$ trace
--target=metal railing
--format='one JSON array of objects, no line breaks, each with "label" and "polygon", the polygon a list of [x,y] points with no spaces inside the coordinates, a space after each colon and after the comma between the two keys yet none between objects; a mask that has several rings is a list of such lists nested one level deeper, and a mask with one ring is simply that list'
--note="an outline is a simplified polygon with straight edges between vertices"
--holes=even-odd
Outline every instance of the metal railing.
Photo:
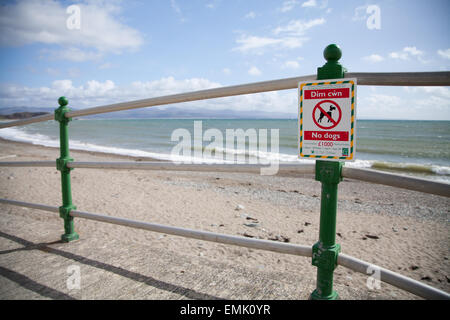
[{"label": "metal railing", "polygon": [[[67,167],[71,169],[115,169],[167,171],[190,171],[244,173],[259,173],[262,166],[253,164],[181,164],[170,162],[164,162],[160,161],[150,162],[143,161],[135,162],[128,161],[124,162],[93,162],[71,161],[67,163]],[[449,184],[418,178],[396,174],[380,172],[375,170],[344,167],[342,170],[342,177],[390,186],[442,196],[450,197],[450,188]],[[315,174],[315,166],[312,164],[279,164],[278,173],[281,174],[289,173],[304,174]],[[5,161],[0,163],[0,167],[55,167],[55,161]]]},{"label": "metal railing", "polygon": [[[195,230],[138,221],[104,215],[80,211],[76,210],[72,210],[70,214],[74,217],[97,221],[155,232],[212,242],[225,244],[273,252],[308,257],[312,257],[312,247],[259,239]],[[428,299],[450,299],[450,295],[440,290],[410,278],[344,254],[339,254],[337,261],[338,264],[357,272],[367,275],[367,270],[377,270],[380,276],[380,280],[419,296]],[[0,199],[0,203],[59,213],[59,208],[55,206],[44,205],[4,199]]]},{"label": "metal railing", "polygon": [[[71,118],[132,109],[143,108],[163,105],[202,100],[258,93],[291,89],[297,88],[299,82],[304,81],[312,81],[316,80],[316,75],[309,75],[305,76],[289,78],[225,87],[196,91],[132,101],[67,112],[64,116]],[[358,78],[358,85],[379,86],[450,86],[450,72],[443,71],[441,72],[416,72],[394,73],[345,73],[345,78]],[[32,118],[2,123],[0,123],[0,129],[3,128],[17,126],[46,121],[55,119],[53,115],[49,114]]]},{"label": "metal railing", "polygon": [[[91,213],[76,210],[72,203],[70,185],[70,170],[77,168],[106,169],[129,169],[152,170],[236,172],[259,172],[260,166],[248,164],[177,164],[165,162],[77,162],[69,157],[67,125],[70,118],[138,108],[216,98],[254,93],[297,88],[298,82],[317,80],[315,75],[306,76],[211,89],[152,98],[72,111],[66,108],[67,102],[64,98],[59,100],[61,106],[55,111],[55,115],[45,115],[29,119],[0,123],[0,129],[56,119],[60,124],[61,157],[56,161],[56,168],[61,171],[63,202],[63,206],[57,207],[5,199],[0,199],[0,203],[31,208],[53,212],[58,212],[63,219],[65,232],[62,239],[67,242],[78,239],[78,235],[74,232],[73,221],[74,217],[87,219],[190,238],[288,254],[311,257],[318,268],[318,282],[316,291],[312,294],[312,298],[334,299],[337,295],[331,291],[326,295],[321,289],[332,290],[332,272],[338,264],[366,275],[369,267],[375,268],[380,271],[380,280],[427,299],[450,299],[450,294],[399,274],[343,254],[333,248],[335,256],[331,262],[334,266],[331,271],[331,285],[320,283],[324,273],[330,273],[329,269],[324,269],[322,264],[330,262],[322,259],[313,247],[229,235],[162,225]],[[369,170],[342,167],[339,176],[439,195],[450,198],[450,185],[438,182]],[[342,73],[343,77],[358,78],[358,85],[403,86],[450,86],[450,72],[419,72],[416,73]],[[281,164],[278,172],[315,173],[318,181],[317,165]],[[10,162],[0,162],[0,166],[11,167],[55,167],[55,161],[40,161]],[[328,67],[337,65],[340,55],[335,61],[325,52]]]}]

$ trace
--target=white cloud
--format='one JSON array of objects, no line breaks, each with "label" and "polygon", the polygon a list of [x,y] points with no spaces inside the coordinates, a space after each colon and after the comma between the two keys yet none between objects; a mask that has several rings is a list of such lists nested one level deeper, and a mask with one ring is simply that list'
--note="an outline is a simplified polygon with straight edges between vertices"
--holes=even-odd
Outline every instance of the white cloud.
[{"label": "white cloud", "polygon": [[367,5],[363,5],[365,6],[359,6],[355,8],[353,17],[352,18],[353,21],[358,21],[365,20],[367,17]]},{"label": "white cloud", "polygon": [[394,111],[398,111],[399,108],[405,105],[403,100],[400,97],[393,95],[378,93],[371,93],[368,95],[364,95],[360,93],[358,97],[358,117],[363,118],[385,119],[392,118],[390,117],[397,118]]},{"label": "white cloud", "polygon": [[446,99],[450,107],[450,89],[447,87],[404,87],[404,90],[409,93],[417,93],[421,95],[432,96],[439,97],[443,99]]},{"label": "white cloud", "polygon": [[[122,85],[118,85],[110,80],[102,81],[92,80],[80,85],[75,85],[72,80],[63,79],[52,82],[49,86],[34,87],[0,84],[0,107],[31,106],[40,107],[57,106],[57,100],[59,96],[64,95],[69,99],[70,105],[80,109],[84,108],[185,92],[208,89],[223,86],[220,84],[203,78],[176,79],[172,77],[168,77],[152,81],[138,81]],[[399,119],[450,119],[450,88],[444,87],[406,87],[402,90],[398,90],[393,94],[385,89],[369,87],[361,87],[358,93],[358,118]],[[277,91],[223,98],[182,103],[183,108],[201,110],[205,109],[212,110],[230,109],[238,111],[275,111],[296,114],[298,99],[296,90],[283,90]]]},{"label": "white cloud", "polygon": [[243,35],[238,39],[235,41],[240,45],[232,50],[234,51],[237,50],[243,52],[252,51],[250,50],[258,49],[269,46],[272,46],[277,44],[281,41],[278,39],[266,37],[248,36]]},{"label": "white cloud", "polygon": [[80,76],[80,69],[79,69],[75,67],[72,67],[68,69],[66,75],[71,78],[75,78]]},{"label": "white cloud", "polygon": [[437,51],[438,55],[439,55],[444,58],[446,59],[450,59],[450,47],[449,49],[443,50],[439,50]]},{"label": "white cloud", "polygon": [[271,47],[272,48],[287,48],[289,49],[301,47],[308,39],[307,37],[302,37],[307,31],[315,26],[321,25],[327,22],[322,18],[307,21],[297,20],[292,20],[286,25],[275,28],[272,32],[274,36],[272,37],[265,37],[242,35],[236,41],[238,45],[237,47],[233,48],[233,51],[240,51],[244,53],[251,52],[261,54],[265,48]]},{"label": "white cloud", "polygon": [[278,35],[279,34],[284,33],[295,36],[301,35],[305,34],[305,32],[315,26],[321,25],[325,23],[326,22],[324,18],[317,18],[319,19],[308,20],[310,21],[294,20],[290,21],[287,26],[282,26],[278,27],[274,30],[274,34]]},{"label": "white cloud", "polygon": [[228,68],[224,68],[222,71],[224,74],[229,75],[231,74],[231,70]]},{"label": "white cloud", "polygon": [[[183,11],[182,11],[180,6],[179,5],[176,1],[177,0],[170,0],[170,5],[173,10],[179,18],[179,21],[182,23],[186,22],[186,18],[184,16]],[[208,7],[208,4],[207,6],[208,8],[213,9],[213,7]]]},{"label": "white cloud", "polygon": [[450,89],[447,87],[403,87],[410,97],[411,103],[409,104],[414,106],[416,110],[420,112],[417,119],[425,119],[430,118],[436,120],[446,120],[450,119]]},{"label": "white cloud", "polygon": [[91,60],[99,60],[103,56],[101,52],[93,51],[83,50],[76,47],[69,47],[59,50],[53,50],[45,49],[41,50],[40,55],[40,59],[50,59],[67,60],[75,62],[81,62]]},{"label": "white cloud", "polygon": [[44,87],[36,88],[23,86],[3,85],[0,86],[0,106],[19,106],[24,104],[20,101],[23,97],[27,101],[26,105],[40,106],[51,105],[55,104],[57,97],[64,95],[72,101],[71,105],[77,106],[77,108],[91,107],[103,103],[110,103],[140,99],[183,92],[207,89],[219,86],[220,84],[204,79],[196,78],[181,80],[177,80],[172,77],[168,77],[153,81],[144,82],[136,81],[128,85],[118,86],[111,80],[107,80],[103,82],[95,80],[91,80],[80,86],[75,86],[72,81],[68,79],[56,80],[48,87]]},{"label": "white cloud", "polygon": [[270,47],[275,48],[287,48],[291,49],[294,48],[301,47],[306,40],[306,38],[286,37],[281,38],[269,37],[245,36],[245,35],[235,41],[240,45],[232,50],[235,51],[240,51],[244,53],[251,52],[261,54],[264,48]]},{"label": "white cloud", "polygon": [[262,73],[257,67],[253,66],[248,70],[248,74],[254,76],[258,76],[262,74]]},{"label": "white cloud", "polygon": [[389,54],[389,57],[395,59],[408,60],[409,58],[408,54],[404,52],[393,52]]},{"label": "white cloud", "polygon": [[[142,35],[136,30],[122,23],[117,16],[121,9],[113,2],[98,2],[94,1],[82,2],[76,4],[80,9],[80,29],[69,29],[66,22],[70,15],[66,11],[66,7],[59,2],[48,0],[22,1],[12,4],[3,5],[0,11],[0,44],[4,46],[19,46],[37,43],[62,46],[71,50],[77,50],[81,53],[81,48],[91,48],[96,50],[96,54],[100,55],[106,53],[120,53],[124,50],[136,50],[142,45],[143,41]],[[74,60],[74,56],[69,52],[67,58]],[[65,58],[62,52],[60,57]]]},{"label": "white cloud", "polygon": [[405,52],[413,56],[419,56],[423,55],[423,52],[419,50],[415,47],[406,47],[402,50]]},{"label": "white cloud", "polygon": [[309,0],[303,3],[302,4],[301,6],[304,7],[313,7],[317,6],[316,0]]},{"label": "white cloud", "polygon": [[[39,107],[57,106],[57,98],[63,95],[69,99],[71,106],[82,109],[84,108],[167,95],[214,88],[222,86],[221,84],[200,78],[178,80],[171,77],[145,82],[139,81],[133,82],[127,85],[116,85],[113,81],[109,80],[103,82],[94,80],[89,81],[77,87],[71,80],[66,79],[54,81],[49,87],[32,87],[0,84],[0,106],[12,107],[25,105]],[[231,109],[238,111],[251,110],[286,112],[295,114],[297,110],[297,93],[293,90],[290,91],[268,92],[217,99],[205,100],[183,103],[183,107],[199,110],[206,109],[212,110]]]},{"label": "white cloud", "polygon": [[113,67],[113,65],[111,63],[107,62],[102,64],[97,68],[102,69],[109,69]]},{"label": "white cloud", "polygon": [[280,11],[284,13],[285,12],[291,11],[293,8],[299,4],[299,1],[297,0],[286,0],[288,1],[284,1],[281,8],[279,8]]},{"label": "white cloud", "polygon": [[172,9],[178,14],[180,15],[182,14],[181,10],[179,6],[175,0],[170,0],[170,4]]},{"label": "white cloud", "polygon": [[248,19],[254,19],[256,16],[255,12],[251,11],[245,15],[245,18]]},{"label": "white cloud", "polygon": [[383,57],[377,54],[371,54],[371,55],[363,57],[362,59],[367,62],[374,63],[380,62],[386,60]]},{"label": "white cloud", "polygon": [[383,94],[377,93],[375,93],[370,95],[367,99],[371,104],[385,107],[389,108],[399,106],[401,105],[402,100],[400,97],[392,95]]},{"label": "white cloud", "polygon": [[213,0],[209,2],[206,5],[207,8],[210,9],[215,9],[219,4],[220,0]]},{"label": "white cloud", "polygon": [[298,62],[294,60],[290,60],[292,61],[287,61],[283,64],[282,68],[289,69],[296,69],[300,68],[300,66],[299,62]]},{"label": "white cloud", "polygon": [[414,46],[415,47],[406,47],[404,48],[400,51],[394,52],[390,52],[389,57],[393,59],[405,60],[409,60],[413,58],[414,58],[421,62],[422,63],[426,63],[427,61],[423,59],[424,53],[423,51],[419,50]]},{"label": "white cloud", "polygon": [[[301,6],[303,8],[313,8],[313,7],[321,9],[325,9],[328,5],[328,0],[324,0],[320,1],[320,4],[318,4],[317,0],[309,0],[301,2]],[[290,11],[300,4],[300,0],[288,0],[283,2],[282,6],[278,10],[284,13]]]},{"label": "white cloud", "polygon": [[60,73],[61,72],[57,69],[51,68],[47,68],[46,67],[45,72],[48,74],[52,76],[58,76]]},{"label": "white cloud", "polygon": [[387,91],[383,89],[373,90],[371,86],[370,88],[362,88],[358,94],[358,118],[387,119],[433,120],[446,120],[450,119],[450,89],[446,87],[403,87],[403,92],[397,89],[395,93],[381,93],[378,91]]}]

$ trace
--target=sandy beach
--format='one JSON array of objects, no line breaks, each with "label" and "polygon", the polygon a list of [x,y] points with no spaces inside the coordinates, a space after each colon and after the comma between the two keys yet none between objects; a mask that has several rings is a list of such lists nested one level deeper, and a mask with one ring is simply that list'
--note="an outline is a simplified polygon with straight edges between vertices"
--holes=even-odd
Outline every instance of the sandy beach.
[{"label": "sandy beach", "polygon": [[[39,299],[52,298],[107,299],[306,299],[315,287],[316,268],[311,265],[311,259],[177,237],[75,218],[75,226],[81,240],[67,244],[58,242],[63,231],[62,219],[54,213],[0,204],[0,299]],[[79,210],[168,225],[312,246],[318,239],[320,203],[320,183],[315,181],[312,175],[282,176],[264,176],[248,173],[185,172],[75,169],[72,173],[72,190],[73,202]],[[450,292],[450,236],[448,220],[450,205],[449,198],[345,179],[339,186],[339,195],[336,239],[344,253]],[[0,198],[57,206],[61,206],[60,176],[56,168],[14,168],[0,167]],[[335,288],[342,299],[421,299],[383,282],[380,289],[371,290],[366,286],[367,277],[339,266],[335,272]],[[0,161],[54,160],[60,155],[57,149],[0,140]],[[136,161],[133,158],[73,150],[70,155],[77,161]],[[67,267],[74,264],[81,266],[82,283],[79,291],[66,288]]]}]

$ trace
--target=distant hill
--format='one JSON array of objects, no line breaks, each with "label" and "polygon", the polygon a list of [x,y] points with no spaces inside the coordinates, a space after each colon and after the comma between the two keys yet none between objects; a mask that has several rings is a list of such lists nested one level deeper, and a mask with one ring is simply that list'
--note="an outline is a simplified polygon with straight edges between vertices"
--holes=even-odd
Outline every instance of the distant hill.
[{"label": "distant hill", "polygon": [[237,111],[228,109],[212,110],[202,110],[200,109],[196,110],[177,107],[160,108],[156,107],[148,108],[131,110],[127,110],[116,112],[95,115],[86,117],[86,118],[97,119],[121,119],[129,118],[127,119],[140,118],[172,118],[195,119],[203,118],[216,119],[275,119],[273,118],[282,119],[296,119],[296,114],[277,112],[251,111]]},{"label": "distant hill", "polygon": [[0,115],[0,119],[24,119],[38,116],[48,114],[48,112],[16,112],[12,114]]},{"label": "distant hill", "polygon": [[49,108],[31,107],[21,106],[19,107],[6,107],[0,108],[0,116],[10,115],[16,113],[28,113],[26,112],[33,113],[38,113],[42,112],[47,113],[53,113],[55,109],[56,108]]},{"label": "distant hill", "polygon": [[[190,119],[201,118],[224,119],[275,119],[296,119],[296,114],[277,112],[253,111],[238,111],[226,109],[216,110],[187,109],[178,107],[167,107],[165,108],[153,107],[151,108],[136,109],[88,116],[82,118],[97,119],[117,119],[162,118],[185,118]],[[55,108],[43,108],[21,107],[9,107],[5,108],[0,108],[0,117],[11,119],[18,119],[50,113],[54,112]],[[15,118],[8,118],[13,115]],[[77,110],[75,107],[70,109]]]}]

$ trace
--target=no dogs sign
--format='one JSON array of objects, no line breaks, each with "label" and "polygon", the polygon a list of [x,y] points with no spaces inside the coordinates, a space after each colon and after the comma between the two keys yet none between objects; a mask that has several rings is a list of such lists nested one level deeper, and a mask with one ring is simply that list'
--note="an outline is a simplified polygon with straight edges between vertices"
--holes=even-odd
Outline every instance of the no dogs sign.
[{"label": "no dogs sign", "polygon": [[355,133],[356,111],[356,78],[349,79],[335,79],[332,81],[328,80],[313,82],[303,82],[299,83],[299,156],[305,158],[319,158],[325,160],[340,160],[353,161],[355,152]]}]

